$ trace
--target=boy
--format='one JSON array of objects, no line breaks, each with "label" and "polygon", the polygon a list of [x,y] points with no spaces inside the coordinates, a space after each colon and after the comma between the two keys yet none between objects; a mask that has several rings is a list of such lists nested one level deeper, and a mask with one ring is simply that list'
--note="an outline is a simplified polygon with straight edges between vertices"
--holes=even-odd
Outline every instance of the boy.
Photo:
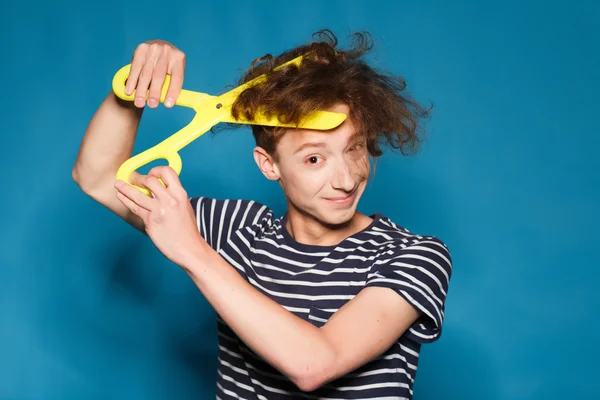
[{"label": "boy", "polygon": [[[354,47],[347,51],[338,50],[335,35],[323,30],[318,41],[288,51],[276,58],[269,56],[256,60],[239,84],[266,72],[267,81],[242,93],[232,107],[232,116],[250,118],[259,110],[294,123],[317,109],[341,112],[348,116],[340,126],[327,132],[251,126],[257,145],[253,151],[255,162],[267,179],[279,181],[287,201],[288,211],[276,219],[271,208],[250,200],[221,200],[188,196],[175,172],[169,167],[155,167],[145,176],[134,173],[129,183],[149,189],[150,197],[125,182],[113,182],[119,165],[130,157],[146,96],[149,107],[156,107],[166,73],[172,76],[164,106],[171,107],[181,90],[186,59],[182,52],[165,41],[150,41],[139,46],[134,54],[127,92],[137,91],[134,104],[125,104],[110,94],[90,121],[72,175],[82,190],[148,236],[163,254],[188,274],[218,314],[219,364],[217,398],[336,398],[411,398],[421,344],[436,340],[440,336],[452,263],[447,247],[439,238],[414,234],[380,214],[364,215],[356,210],[371,171],[369,157],[381,156],[380,140],[403,150],[419,142],[416,132],[418,118],[428,113],[403,94],[404,80],[378,73],[359,58],[372,47],[368,36],[357,33]],[[305,53],[301,66],[272,71],[274,67]]]}]

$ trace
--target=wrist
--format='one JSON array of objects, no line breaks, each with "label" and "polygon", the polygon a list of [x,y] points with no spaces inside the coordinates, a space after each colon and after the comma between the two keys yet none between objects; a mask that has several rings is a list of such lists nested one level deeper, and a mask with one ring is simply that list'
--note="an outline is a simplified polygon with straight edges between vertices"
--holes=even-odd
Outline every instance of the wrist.
[{"label": "wrist", "polygon": [[191,251],[187,252],[183,259],[181,264],[181,268],[189,274],[194,275],[201,269],[208,264],[209,260],[215,253],[214,249],[212,249],[204,240],[200,240],[191,247]]}]

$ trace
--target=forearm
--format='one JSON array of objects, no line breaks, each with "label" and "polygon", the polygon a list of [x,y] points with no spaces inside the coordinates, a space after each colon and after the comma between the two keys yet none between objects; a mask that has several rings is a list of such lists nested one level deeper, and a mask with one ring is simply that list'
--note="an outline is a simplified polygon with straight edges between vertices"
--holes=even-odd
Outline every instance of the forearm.
[{"label": "forearm", "polygon": [[266,361],[290,379],[303,390],[312,390],[315,383],[332,374],[328,369],[332,366],[335,357],[334,350],[321,330],[313,325],[292,314],[277,303],[255,289],[236,272],[234,268],[212,249],[203,244],[187,265],[183,267],[215,310],[241,340]]},{"label": "forearm", "polygon": [[105,181],[114,178],[119,166],[131,156],[143,109],[135,107],[132,102],[122,101],[110,92],[96,111],[89,124],[82,140],[72,173],[75,181],[85,190],[92,190],[101,185],[113,183]]}]

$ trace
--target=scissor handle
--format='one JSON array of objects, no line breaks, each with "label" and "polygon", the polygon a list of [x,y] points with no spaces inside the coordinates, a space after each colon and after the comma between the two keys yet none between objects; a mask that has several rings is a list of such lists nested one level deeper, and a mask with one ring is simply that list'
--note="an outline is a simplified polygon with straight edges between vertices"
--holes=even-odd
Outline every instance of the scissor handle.
[{"label": "scissor handle", "polygon": [[[115,95],[123,100],[130,101],[134,101],[136,93],[135,89],[130,95],[125,94],[126,82],[129,76],[131,68],[131,64],[127,64],[119,69],[113,78],[112,84],[112,88]],[[175,102],[176,105],[193,108],[194,103],[205,94],[182,89]],[[159,101],[164,103],[167,93],[170,84],[171,76],[167,74],[164,81]],[[148,90],[145,98],[148,99]]]},{"label": "scissor handle", "polygon": [[[182,160],[177,151],[170,150],[168,147],[157,145],[137,155],[130,158],[121,165],[115,178],[131,184],[129,180],[132,173],[141,167],[148,164],[153,161],[160,159],[165,159],[168,161],[168,165],[179,175],[182,169]],[[136,188],[148,196],[152,195],[148,189],[132,184]],[[163,181],[159,179],[164,186],[166,187]]]}]

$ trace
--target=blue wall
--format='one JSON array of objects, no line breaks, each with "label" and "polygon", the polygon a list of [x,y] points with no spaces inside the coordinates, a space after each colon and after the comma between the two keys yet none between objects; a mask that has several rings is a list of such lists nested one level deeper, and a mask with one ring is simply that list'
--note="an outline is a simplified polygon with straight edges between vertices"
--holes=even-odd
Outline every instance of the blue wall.
[{"label": "blue wall", "polygon": [[[358,208],[365,213],[380,211],[415,232],[438,235],[452,248],[455,269],[448,297],[445,331],[439,342],[424,347],[415,390],[415,399],[540,399],[591,398],[599,392],[598,365],[599,298],[596,288],[600,276],[595,259],[598,241],[600,172],[598,113],[600,84],[598,42],[600,9],[597,2],[471,2],[449,5],[445,2],[309,2],[191,1],[105,1],[87,4],[83,2],[1,4],[2,125],[0,143],[3,152],[2,233],[0,248],[0,399],[109,398],[113,399],[214,398],[216,353],[213,311],[184,273],[164,259],[149,240],[80,192],[70,174],[86,125],[109,90],[113,73],[129,61],[133,50],[142,41],[159,38],[171,41],[187,53],[186,89],[221,93],[255,57],[303,43],[317,29],[330,26],[343,40],[352,31],[368,29],[377,40],[371,61],[405,76],[410,92],[423,103],[434,102],[434,114],[427,126],[430,138],[419,155],[407,158],[391,152],[380,160],[377,174]],[[252,161],[252,135],[245,129],[201,137],[183,150],[183,184],[191,195],[256,199],[283,213],[284,203],[278,184],[265,180]],[[151,147],[189,122],[191,110],[158,108],[146,112],[134,152]]]}]

